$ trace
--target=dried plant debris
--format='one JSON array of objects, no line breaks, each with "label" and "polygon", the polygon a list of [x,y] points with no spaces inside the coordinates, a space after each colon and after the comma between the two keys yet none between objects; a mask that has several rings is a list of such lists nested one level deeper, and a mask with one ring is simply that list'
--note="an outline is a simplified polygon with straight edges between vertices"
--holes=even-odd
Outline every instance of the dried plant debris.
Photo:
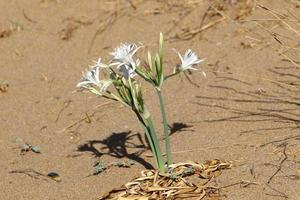
[{"label": "dried plant debris", "polygon": [[146,9],[143,14],[146,16],[149,15],[158,15],[168,13],[181,13],[181,11],[185,11],[185,12],[189,10],[190,11],[194,8],[198,6],[198,4],[200,4],[202,0],[184,0],[186,1],[178,0],[166,0],[159,2],[162,3],[153,8]]},{"label": "dried plant debris", "polygon": [[93,175],[97,175],[112,167],[126,168],[130,168],[131,166],[135,164],[136,163],[132,160],[128,159],[129,160],[120,160],[107,164],[101,161],[96,161],[93,166],[94,169],[93,174]]},{"label": "dried plant debris", "polygon": [[93,24],[94,20],[87,19],[86,17],[82,16],[77,18],[69,17],[63,20],[63,21],[68,23],[67,24],[63,29],[59,31],[60,38],[63,40],[68,40],[72,38],[74,34],[74,32],[82,26],[88,26]]},{"label": "dried plant debris", "polygon": [[11,36],[14,32],[23,30],[24,29],[22,24],[18,22],[12,21],[10,21],[10,27],[5,29],[0,29],[0,39],[3,38],[7,38]]},{"label": "dried plant debris", "polygon": [[74,31],[78,29],[79,27],[78,25],[73,23],[68,23],[70,24],[66,24],[68,25],[60,31],[59,32],[60,38],[63,40],[68,40],[72,38]]},{"label": "dried plant debris", "polygon": [[237,20],[242,19],[252,14],[253,11],[255,7],[255,0],[242,0],[236,1],[238,0],[211,0],[211,4],[216,10],[221,11],[226,11],[230,12],[228,13],[232,18]]},{"label": "dried plant debris", "polygon": [[220,18],[213,21],[206,23],[208,24],[197,26],[192,28],[188,27],[182,27],[180,31],[173,36],[169,36],[168,40],[172,41],[183,40],[188,40],[192,39],[200,33],[212,27],[213,27],[226,19],[226,17],[220,17]]},{"label": "dried plant debris", "polygon": [[242,1],[236,1],[238,2],[236,7],[235,10],[235,14],[234,19],[238,19],[236,20],[242,19],[252,14],[252,13],[255,8],[255,1],[253,0],[244,0]]},{"label": "dried plant debris", "polygon": [[247,40],[243,41],[240,43],[243,48],[246,49],[252,48],[255,47],[255,43],[254,43],[250,41]]},{"label": "dried plant debris", "polygon": [[50,4],[55,4],[60,3],[60,0],[42,0],[38,3],[40,3],[40,6],[46,8],[50,6]]},{"label": "dried plant debris", "polygon": [[[210,160],[212,161],[207,161],[203,164],[199,164],[194,162],[179,163],[170,165],[166,173],[161,173],[156,170],[145,170],[141,172],[141,177],[137,178],[126,184],[120,188],[114,189],[100,196],[99,200],[109,199],[114,200],[145,200],[158,199],[162,200],[169,199],[186,199],[194,197],[198,197],[198,199],[202,199],[206,196],[219,190],[219,188],[213,186],[209,186],[208,184],[212,178],[220,175],[222,170],[230,168],[232,166],[231,162],[226,162],[218,160]],[[196,184],[193,180],[198,177],[201,181]]]},{"label": "dried plant debris", "polygon": [[[177,23],[176,21],[176,26],[171,28],[169,36],[168,35],[167,40],[171,41],[184,40],[188,40],[192,39],[196,36],[205,31],[213,27],[226,20],[227,16],[223,14],[222,10],[225,9],[218,4],[214,5],[213,2],[206,10],[201,18],[200,23],[195,26],[191,27],[179,24],[179,20]],[[179,29],[175,32],[173,32],[172,29],[176,29],[174,28]],[[179,27],[180,28],[177,28],[175,27]]]},{"label": "dried plant debris", "polygon": [[1,83],[0,84],[0,95],[2,93],[6,93],[7,92],[9,87],[9,83],[5,82]]},{"label": "dried plant debris", "polygon": [[300,180],[300,175],[288,175],[287,177],[291,180]]},{"label": "dried plant debris", "polygon": [[164,2],[165,6],[165,10],[171,12],[172,12],[179,9],[179,10],[186,9],[194,8],[198,6],[198,5],[202,3],[202,0],[184,0],[186,1],[178,0],[165,0]]},{"label": "dried plant debris", "polygon": [[6,38],[10,36],[12,36],[10,35],[14,32],[10,29],[3,29],[5,30],[0,30],[0,38]]}]

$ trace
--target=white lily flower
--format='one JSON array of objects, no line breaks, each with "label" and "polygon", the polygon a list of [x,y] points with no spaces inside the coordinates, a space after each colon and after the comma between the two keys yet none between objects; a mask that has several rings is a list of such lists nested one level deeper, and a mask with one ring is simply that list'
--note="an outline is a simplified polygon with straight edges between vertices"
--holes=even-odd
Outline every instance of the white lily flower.
[{"label": "white lily flower", "polygon": [[100,68],[98,66],[94,66],[87,70],[83,73],[83,79],[77,85],[77,87],[88,88],[92,86],[100,86],[100,76],[99,78],[100,72]]},{"label": "white lily flower", "polygon": [[190,49],[186,51],[183,57],[182,56],[178,51],[176,51],[181,61],[181,63],[178,67],[177,69],[179,69],[180,71],[189,70],[187,69],[194,70],[199,70],[193,67],[193,66],[198,64],[204,61],[204,59],[198,59],[198,56]]},{"label": "white lily flower", "polygon": [[[99,87],[101,93],[105,92],[109,86],[112,82],[112,80],[100,80],[100,65],[102,65],[102,63],[99,63],[99,65],[92,66],[89,70],[87,70],[83,73],[83,77],[82,81],[77,84],[77,87],[79,87],[92,90],[93,91],[95,91],[95,87]],[[96,93],[98,93],[97,91]]]},{"label": "white lily flower", "polygon": [[[124,65],[128,66],[126,68],[127,70],[129,66],[133,71],[135,70],[138,63],[137,61],[134,61],[133,57],[134,55],[141,46],[138,47],[136,44],[132,43],[132,44],[127,43],[123,43],[117,48],[115,48],[114,52],[110,53],[113,57],[111,66],[112,65],[117,65],[119,69],[119,67]],[[124,67],[121,68],[125,69]]]}]

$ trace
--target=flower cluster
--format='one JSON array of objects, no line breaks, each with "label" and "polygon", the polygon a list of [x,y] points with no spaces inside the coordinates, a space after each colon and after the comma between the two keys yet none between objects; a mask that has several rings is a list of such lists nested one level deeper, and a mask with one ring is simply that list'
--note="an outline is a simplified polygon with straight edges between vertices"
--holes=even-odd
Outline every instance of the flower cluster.
[{"label": "flower cluster", "polygon": [[[151,56],[152,55],[148,56],[148,61],[147,72],[143,71],[140,67],[140,63],[139,59],[134,59],[135,53],[143,46],[139,46],[133,43],[122,43],[119,47],[114,49],[114,51],[110,53],[112,57],[111,63],[107,65],[101,62],[101,58],[93,62],[96,63],[83,73],[83,79],[77,85],[77,87],[88,89],[94,92],[97,87],[99,88],[97,94],[102,94],[106,92],[108,88],[114,81],[110,79],[100,79],[100,69],[108,68],[111,74],[113,70],[112,67],[116,66],[120,73],[118,75],[123,77],[128,80],[128,79],[132,79],[138,74],[146,80],[151,82],[155,85],[158,85],[155,82],[155,75],[151,74],[152,72],[157,73],[158,69],[154,70],[152,66]],[[197,70],[195,66],[204,61],[204,59],[199,59],[197,55],[190,49],[188,49],[183,56],[179,52],[175,50],[181,62],[173,70],[173,74],[168,75],[162,78],[165,79],[172,76],[177,74],[186,70]]]},{"label": "flower cluster", "polygon": [[121,76],[127,79],[132,78],[136,75],[135,70],[139,64],[139,60],[134,60],[133,57],[139,48],[136,44],[123,43],[125,44],[122,44],[112,52],[110,54],[112,55],[112,59],[111,64],[107,65],[101,62],[101,58],[93,62],[96,63],[83,73],[83,79],[77,84],[77,88],[78,87],[91,90],[94,92],[95,87],[98,87],[100,89],[99,94],[102,94],[107,91],[108,86],[114,81],[111,79],[108,80],[100,79],[100,68],[108,68],[111,74],[112,70],[113,72],[112,66],[117,65],[117,69],[121,72]]}]

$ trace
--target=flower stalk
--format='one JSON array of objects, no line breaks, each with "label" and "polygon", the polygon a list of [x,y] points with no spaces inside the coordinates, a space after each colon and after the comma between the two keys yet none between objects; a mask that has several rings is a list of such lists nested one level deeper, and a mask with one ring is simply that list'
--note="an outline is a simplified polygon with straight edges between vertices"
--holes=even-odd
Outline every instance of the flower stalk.
[{"label": "flower stalk", "polygon": [[146,112],[142,114],[136,111],[135,112],[136,115],[144,131],[150,146],[151,150],[153,153],[156,163],[157,167],[161,172],[165,172],[165,169],[164,162],[160,146],[157,137],[155,130],[150,113],[146,110]]},{"label": "flower stalk", "polygon": [[149,117],[145,118],[147,126],[148,127],[146,127],[148,131],[149,137],[151,140],[153,144],[153,147],[152,152],[154,152],[154,156],[156,160],[157,165],[159,169],[161,172],[165,172],[165,164],[162,153],[157,136],[154,126],[151,116],[150,114]]},{"label": "flower stalk", "polygon": [[163,121],[164,137],[166,153],[167,160],[167,164],[168,166],[172,164],[172,158],[171,153],[170,140],[169,133],[170,133],[167,120],[166,113],[164,107],[164,102],[163,98],[162,91],[157,89],[157,91],[156,89],[159,98],[160,108],[162,116]]}]

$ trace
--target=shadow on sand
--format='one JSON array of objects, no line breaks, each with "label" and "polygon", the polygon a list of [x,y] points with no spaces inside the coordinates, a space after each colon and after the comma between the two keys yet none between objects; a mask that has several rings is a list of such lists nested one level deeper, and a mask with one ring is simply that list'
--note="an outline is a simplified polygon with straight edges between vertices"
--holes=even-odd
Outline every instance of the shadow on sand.
[{"label": "shadow on sand", "polygon": [[[231,96],[208,96],[200,95],[196,96],[197,100],[194,104],[203,107],[209,107],[221,110],[230,115],[229,116],[211,119],[196,121],[196,123],[204,122],[211,123],[228,121],[243,122],[269,122],[281,124],[273,128],[268,128],[260,127],[256,129],[243,131],[242,133],[249,133],[253,132],[286,129],[295,129],[299,128],[300,122],[300,98],[296,96],[300,93],[299,87],[290,86],[282,80],[282,84],[274,82],[275,87],[272,91],[256,90],[252,90],[255,88],[249,83],[235,78],[223,76],[218,76],[214,85],[208,85],[213,90],[220,90],[224,90],[235,95]],[[291,74],[282,74],[273,70],[269,71],[282,76]],[[300,80],[298,76],[293,76],[294,78],[298,78]],[[222,85],[217,83],[222,81]],[[225,84],[230,81],[232,83]]]},{"label": "shadow on sand", "polygon": [[[112,133],[110,136],[102,140],[92,140],[85,142],[87,143],[82,144],[78,147],[78,151],[85,152],[89,152],[93,153],[95,157],[100,157],[104,155],[108,155],[119,159],[123,158],[127,158],[132,160],[143,165],[147,169],[151,169],[154,167],[142,158],[139,156],[148,149],[147,145],[143,141],[142,137],[140,133],[132,134],[130,130],[126,132]],[[128,152],[132,149],[135,152],[130,153]]]},{"label": "shadow on sand", "polygon": [[[148,150],[149,150],[149,145],[146,138],[142,134],[138,133],[133,134],[131,130],[126,132],[113,133],[106,138],[102,140],[92,140],[88,141],[83,144],[79,145],[77,150],[81,152],[88,152],[92,153],[96,157],[100,157],[104,155],[108,155],[119,159],[126,158],[134,161],[142,165],[147,169],[153,169],[153,166],[151,164],[141,157],[141,154]],[[170,136],[177,132],[190,131],[194,131],[190,129],[193,126],[183,123],[176,122],[169,126],[170,130]]]}]

